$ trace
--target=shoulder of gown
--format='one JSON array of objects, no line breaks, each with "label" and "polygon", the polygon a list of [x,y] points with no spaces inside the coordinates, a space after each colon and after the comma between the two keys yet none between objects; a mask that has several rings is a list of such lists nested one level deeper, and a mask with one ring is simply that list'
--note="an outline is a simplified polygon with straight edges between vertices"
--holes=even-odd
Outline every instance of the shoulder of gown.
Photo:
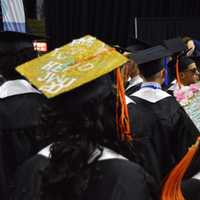
[{"label": "shoulder of gown", "polygon": [[98,163],[98,172],[95,171],[93,175],[95,178],[97,172],[101,177],[101,180],[97,179],[92,179],[89,185],[87,195],[87,200],[91,199],[95,199],[99,200],[103,199],[108,200],[132,200],[134,196],[134,200],[149,200],[158,199],[158,192],[159,190],[152,177],[149,176],[139,165],[134,163],[127,160],[117,159],[112,159],[108,160],[102,161]]}]

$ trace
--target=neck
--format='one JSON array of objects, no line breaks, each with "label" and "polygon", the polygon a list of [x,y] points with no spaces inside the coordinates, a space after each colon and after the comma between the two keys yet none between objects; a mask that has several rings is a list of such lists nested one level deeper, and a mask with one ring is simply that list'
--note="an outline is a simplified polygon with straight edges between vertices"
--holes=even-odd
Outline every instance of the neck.
[{"label": "neck", "polygon": [[148,83],[148,82],[152,83],[156,83],[160,85],[162,85],[162,83],[164,82],[159,79],[155,79],[149,80],[151,79],[145,79],[145,82]]},{"label": "neck", "polygon": [[181,84],[182,85],[186,86],[189,85],[191,84],[187,84],[189,83],[183,79],[180,80]]}]

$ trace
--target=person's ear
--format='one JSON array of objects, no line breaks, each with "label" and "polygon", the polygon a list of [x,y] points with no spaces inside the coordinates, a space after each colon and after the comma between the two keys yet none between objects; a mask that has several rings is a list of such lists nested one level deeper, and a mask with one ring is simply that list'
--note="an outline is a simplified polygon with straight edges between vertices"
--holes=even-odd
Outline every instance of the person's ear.
[{"label": "person's ear", "polygon": [[186,75],[182,72],[180,72],[179,75],[182,80],[185,76]]},{"label": "person's ear", "polygon": [[165,79],[165,76],[166,72],[164,68],[160,73],[161,73],[161,78],[164,79]]}]

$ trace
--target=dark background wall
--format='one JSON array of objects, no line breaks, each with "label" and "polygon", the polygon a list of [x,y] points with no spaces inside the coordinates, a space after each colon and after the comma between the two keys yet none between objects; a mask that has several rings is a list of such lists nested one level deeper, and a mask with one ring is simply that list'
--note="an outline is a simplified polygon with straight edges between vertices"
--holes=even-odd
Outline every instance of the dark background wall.
[{"label": "dark background wall", "polygon": [[[181,37],[188,36],[189,36],[195,39],[200,39],[200,17],[149,17],[138,17],[137,20],[137,34],[139,38],[149,42],[153,44],[157,44],[161,42],[165,39],[181,36]],[[127,43],[131,44],[131,42],[133,39],[136,33],[135,31],[134,20],[131,20],[130,27],[131,27]]]},{"label": "dark background wall", "polygon": [[26,16],[28,18],[36,18],[36,0],[23,0],[24,7]]},{"label": "dark background wall", "polygon": [[50,48],[54,48],[86,34],[91,34],[104,41],[110,44],[119,44],[125,46],[130,43],[134,33],[133,22],[134,17],[138,17],[138,38],[146,40],[156,43],[163,39],[166,39],[170,37],[176,36],[182,33],[196,37],[200,36],[200,30],[198,17],[200,17],[200,0],[129,0],[55,0],[45,0],[45,5],[46,27],[47,33],[50,38]]}]

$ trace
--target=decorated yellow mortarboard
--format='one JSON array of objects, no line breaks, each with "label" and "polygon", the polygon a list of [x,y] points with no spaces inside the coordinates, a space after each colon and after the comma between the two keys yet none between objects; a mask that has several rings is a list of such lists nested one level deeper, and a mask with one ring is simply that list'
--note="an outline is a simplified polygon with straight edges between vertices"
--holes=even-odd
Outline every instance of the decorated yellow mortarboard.
[{"label": "decorated yellow mortarboard", "polygon": [[[120,74],[119,67],[128,61],[128,59],[113,48],[103,42],[92,36],[87,35],[79,39],[74,40],[70,43],[52,51],[49,53],[24,64],[17,67],[16,70],[25,77],[39,90],[48,98],[59,99],[60,96],[65,96],[65,103],[67,103],[69,109],[73,106],[73,111],[86,101],[93,99],[101,99],[109,89],[111,85],[105,77],[110,72],[116,69],[116,86],[118,94],[118,99],[116,105],[120,111],[116,115],[117,126],[120,132],[127,133],[130,135],[130,131],[127,108],[123,107],[126,105],[124,96],[123,85]],[[119,109],[122,105],[123,109]]]},{"label": "decorated yellow mortarboard", "polygon": [[78,39],[74,40],[70,43],[52,51],[49,53],[17,67],[16,69],[20,74],[24,76],[46,96],[46,97],[51,98],[56,96],[62,93],[67,92],[87,83],[101,76],[110,72],[116,68],[127,62],[127,58],[122,55],[112,48],[94,37],[88,35]]}]

